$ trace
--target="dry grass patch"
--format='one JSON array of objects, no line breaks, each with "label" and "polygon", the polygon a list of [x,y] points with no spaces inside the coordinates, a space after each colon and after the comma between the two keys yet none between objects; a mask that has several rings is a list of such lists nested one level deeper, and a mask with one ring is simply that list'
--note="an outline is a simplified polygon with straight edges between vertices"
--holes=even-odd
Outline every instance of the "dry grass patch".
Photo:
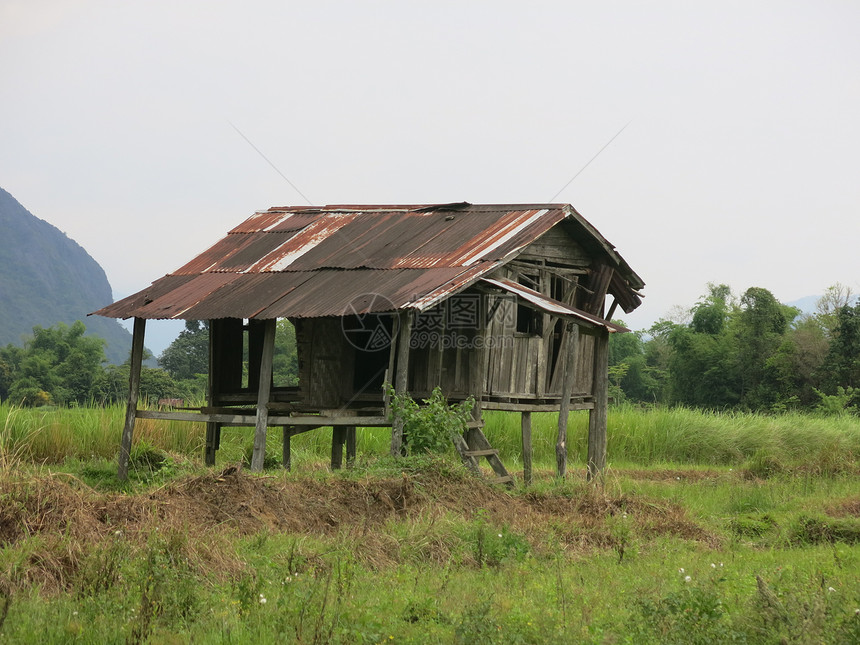
[{"label": "dry grass patch", "polygon": [[202,575],[234,576],[244,568],[235,550],[234,538],[268,533],[325,538],[352,551],[356,557],[373,567],[392,565],[408,557],[430,562],[446,562],[463,544],[462,527],[481,522],[494,532],[508,529],[529,542],[535,552],[547,551],[552,543],[568,549],[618,548],[617,522],[623,517],[626,534],[641,540],[666,535],[713,544],[716,539],[690,519],[682,508],[669,502],[655,502],[631,495],[609,496],[593,485],[567,486],[558,491],[515,493],[468,476],[454,477],[430,469],[394,477],[303,477],[254,475],[232,465],[224,470],[180,478],[154,490],[133,494],[96,491],[72,476],[46,473],[25,477],[5,476],[0,481],[0,546],[26,544],[27,558],[12,577],[19,584],[40,584],[47,590],[69,588],[81,571],[93,566],[91,554],[112,552],[119,540],[130,549],[143,550],[153,535],[177,537],[170,549]]}]

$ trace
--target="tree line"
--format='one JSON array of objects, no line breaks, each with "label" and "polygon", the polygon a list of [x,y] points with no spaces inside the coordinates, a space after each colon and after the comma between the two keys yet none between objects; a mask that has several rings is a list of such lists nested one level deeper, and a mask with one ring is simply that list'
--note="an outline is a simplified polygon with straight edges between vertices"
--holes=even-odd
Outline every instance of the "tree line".
[{"label": "tree line", "polygon": [[709,284],[707,293],[691,308],[676,312],[673,320],[661,319],[648,330],[629,334],[613,334],[610,340],[610,388],[616,401],[686,406],[706,409],[775,412],[791,409],[860,412],[860,304],[849,288],[837,283],[829,288],[819,300],[814,314],[803,314],[799,309],[780,303],[767,288],[751,287],[738,298],[727,285]]},{"label": "tree line", "polygon": [[[791,409],[860,412],[860,301],[841,283],[828,288],[811,316],[779,302],[767,288],[751,287],[738,298],[728,286],[711,284],[696,304],[654,324],[649,330],[611,335],[609,351],[610,391],[614,400],[643,404],[678,405],[707,409],[776,412]],[[80,320],[69,326],[61,324],[48,328],[36,327],[21,348],[10,344],[0,349],[0,399],[23,405],[66,405],[101,404],[123,400],[127,394],[130,364],[110,365],[105,360],[103,339],[85,335],[86,328]],[[201,400],[206,393],[208,365],[208,326],[202,321],[187,321],[182,332],[156,360],[158,367],[143,365],[139,393],[147,399],[174,398]],[[277,323],[274,380],[277,385],[297,385],[298,377],[295,331],[284,318]]]},{"label": "tree line", "polygon": [[[127,397],[130,369],[129,360],[121,365],[107,364],[104,351],[105,341],[97,336],[85,336],[86,327],[83,322],[77,321],[71,325],[60,323],[47,329],[37,325],[21,347],[11,344],[0,348],[0,400],[27,406],[105,404],[123,400]],[[156,360],[158,367],[143,365],[141,369],[140,396],[153,401],[164,398],[200,400],[205,396],[208,379],[208,325],[201,321],[186,321],[184,329]],[[295,332],[288,320],[278,320],[276,335],[276,357],[273,367],[275,384],[296,386],[298,379]],[[152,362],[153,356],[146,352],[144,362]]]}]

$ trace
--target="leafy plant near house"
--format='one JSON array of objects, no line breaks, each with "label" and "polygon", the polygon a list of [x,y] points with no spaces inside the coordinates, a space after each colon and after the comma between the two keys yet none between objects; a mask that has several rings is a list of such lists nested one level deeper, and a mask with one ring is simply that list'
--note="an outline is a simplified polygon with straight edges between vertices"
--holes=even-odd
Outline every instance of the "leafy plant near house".
[{"label": "leafy plant near house", "polygon": [[389,384],[387,388],[391,403],[391,418],[400,417],[404,419],[404,433],[407,438],[408,449],[413,455],[427,453],[444,453],[452,447],[451,438],[455,433],[462,434],[466,429],[466,425],[471,416],[471,411],[474,404],[474,398],[470,397],[462,402],[450,405],[438,386],[433,390],[430,397],[423,400],[423,405],[418,404],[409,394],[396,394]]}]

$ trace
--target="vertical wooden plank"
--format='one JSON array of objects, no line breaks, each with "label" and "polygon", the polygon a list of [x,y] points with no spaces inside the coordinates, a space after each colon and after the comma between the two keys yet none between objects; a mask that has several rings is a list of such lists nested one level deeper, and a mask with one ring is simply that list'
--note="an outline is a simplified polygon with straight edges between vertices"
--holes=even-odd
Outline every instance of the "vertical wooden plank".
[{"label": "vertical wooden plank", "polygon": [[[412,309],[399,312],[399,331],[397,339],[397,359],[395,381],[395,393],[401,395],[408,394],[408,366],[413,315]],[[390,454],[394,457],[399,457],[403,448],[403,435],[404,419],[398,415],[393,422]]]},{"label": "vertical wooden plank", "polygon": [[287,471],[291,471],[291,439],[293,432],[293,426],[283,426],[283,436],[282,459],[282,465]]},{"label": "vertical wooden plank", "polygon": [[123,481],[127,479],[130,453],[135,423],[139,390],[142,359],[144,346],[145,326],[145,318],[134,318],[132,350],[130,360],[130,367],[129,390],[125,422],[121,439],[118,470],[118,478]]},{"label": "vertical wooden plank", "polygon": [[346,462],[347,468],[351,468],[354,466],[356,455],[356,426],[346,426],[345,429],[346,455]]},{"label": "vertical wooden plank", "polygon": [[594,407],[589,413],[589,426],[587,460],[587,477],[589,481],[601,474],[605,467],[606,463],[608,404],[608,342],[609,332],[603,327],[594,337],[593,388]]},{"label": "vertical wooden plank", "polygon": [[579,333],[579,326],[572,322],[567,322],[567,355],[559,358],[564,360],[563,367],[561,396],[560,403],[558,425],[558,433],[556,446],[557,474],[559,478],[565,477],[567,462],[567,448],[566,443],[568,418],[570,410],[570,398],[575,378]]},{"label": "vertical wooden plank", "polygon": [[332,426],[331,470],[338,470],[342,468],[343,464],[343,450],[346,434],[346,430],[344,426]]},{"label": "vertical wooden plank", "polygon": [[528,486],[532,484],[532,459],[533,455],[532,440],[531,412],[523,411],[521,415],[522,445],[522,451],[524,472],[523,476],[525,485]]},{"label": "vertical wooden plank", "polygon": [[272,368],[276,323],[275,319],[264,320],[264,329],[260,364],[258,394],[255,432],[251,465],[251,471],[261,471],[264,464],[268,418],[268,408],[272,377]]}]

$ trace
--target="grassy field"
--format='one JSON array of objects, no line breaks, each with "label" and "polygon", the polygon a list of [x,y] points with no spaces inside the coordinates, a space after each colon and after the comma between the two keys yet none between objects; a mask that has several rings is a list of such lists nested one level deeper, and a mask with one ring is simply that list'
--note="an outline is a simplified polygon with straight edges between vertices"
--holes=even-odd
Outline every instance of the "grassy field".
[{"label": "grassy field", "polygon": [[[586,413],[570,415],[571,476],[563,482],[554,478],[554,415],[534,415],[536,482],[531,488],[494,488],[467,474],[452,456],[388,460],[388,432],[361,430],[356,468],[331,474],[327,468],[330,435],[319,430],[294,439],[294,470],[251,474],[240,465],[251,443],[251,430],[226,430],[216,468],[201,467],[203,428],[187,424],[139,422],[130,481],[121,485],[115,479],[117,447],[124,409],[23,410],[0,404],[0,642],[67,643],[283,643],[859,643],[860,632],[860,420],[850,417],[725,415],[676,410],[611,409],[609,419],[609,469],[599,484],[584,482]],[[519,416],[494,414],[488,415],[486,433],[512,471],[519,470]],[[281,450],[274,432],[269,445],[273,463]]]}]

